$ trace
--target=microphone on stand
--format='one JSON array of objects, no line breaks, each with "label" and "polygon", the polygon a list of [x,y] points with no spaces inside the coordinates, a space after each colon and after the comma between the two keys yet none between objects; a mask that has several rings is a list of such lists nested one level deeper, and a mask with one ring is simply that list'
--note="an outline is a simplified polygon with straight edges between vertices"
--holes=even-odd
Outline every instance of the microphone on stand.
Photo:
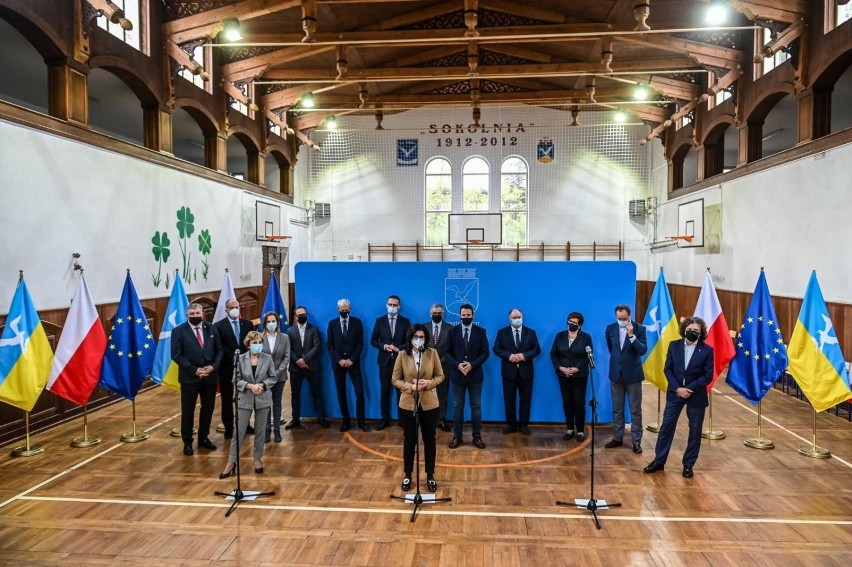
[{"label": "microphone on stand", "polygon": [[592,348],[590,346],[586,346],[585,349],[587,355],[589,360],[590,368],[594,369],[595,367],[594,357],[592,352]]}]

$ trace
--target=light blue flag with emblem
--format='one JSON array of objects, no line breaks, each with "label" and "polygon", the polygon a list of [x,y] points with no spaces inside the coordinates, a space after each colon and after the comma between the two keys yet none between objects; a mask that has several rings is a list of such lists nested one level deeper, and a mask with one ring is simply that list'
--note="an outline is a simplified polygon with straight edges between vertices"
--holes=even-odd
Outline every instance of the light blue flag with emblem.
[{"label": "light blue flag with emblem", "polygon": [[664,275],[662,267],[653,291],[643,323],[646,331],[647,351],[643,358],[643,369],[646,379],[664,393],[667,389],[667,380],[664,373],[665,362],[670,341],[679,339],[679,328],[671,298]]},{"label": "light blue flag with emblem", "polygon": [[286,332],[288,326],[287,321],[288,321],[286,309],[277,279],[274,272],[272,272],[266,296],[262,309],[260,325],[260,330],[263,331],[263,317],[266,313],[273,312],[278,315],[280,323],[279,331]]},{"label": "light blue flag with emblem", "polygon": [[158,339],[151,376],[152,381],[175,390],[180,390],[178,379],[178,366],[171,358],[171,332],[177,326],[187,321],[186,313],[189,303],[180,277],[177,277],[177,269],[175,282]]},{"label": "light blue flag with emblem", "polygon": [[109,334],[107,347],[101,371],[99,386],[130,400],[134,399],[140,387],[151,371],[154,359],[156,343],[128,271],[123,291]]}]

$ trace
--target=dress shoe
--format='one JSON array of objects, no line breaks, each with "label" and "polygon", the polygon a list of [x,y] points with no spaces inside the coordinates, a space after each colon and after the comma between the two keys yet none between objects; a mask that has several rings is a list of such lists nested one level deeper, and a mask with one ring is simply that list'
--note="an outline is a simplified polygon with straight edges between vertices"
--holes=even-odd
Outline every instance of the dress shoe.
[{"label": "dress shoe", "polygon": [[300,422],[300,420],[296,420],[294,419],[289,423],[285,426],[285,430],[299,429],[303,428]]},{"label": "dress shoe", "polygon": [[389,426],[389,421],[387,420],[382,420],[377,424],[376,429],[377,431],[381,431]]},{"label": "dress shoe", "polygon": [[576,434],[576,439],[578,443],[581,443],[585,441],[586,437],[585,433],[581,432]]},{"label": "dress shoe", "polygon": [[361,431],[366,432],[371,431],[365,422],[360,422],[358,425],[358,427]]},{"label": "dress shoe", "polygon": [[280,429],[276,429],[274,432],[274,440],[277,444],[278,443],[282,442],[282,438],[281,434]]},{"label": "dress shoe", "polygon": [[643,451],[641,444],[641,443],[637,442],[633,442],[635,443],[632,443],[632,448],[633,452],[637,454],[641,454]]},{"label": "dress shoe", "polygon": [[198,443],[199,447],[201,447],[211,451],[218,449],[209,439],[210,438],[199,438]]},{"label": "dress shoe", "polygon": [[691,478],[694,476],[693,467],[691,466],[684,466],[682,474],[684,478]]},{"label": "dress shoe", "polygon": [[462,437],[460,436],[454,436],[448,446],[450,449],[454,449],[463,444]]},{"label": "dress shoe", "polygon": [[510,434],[518,431],[518,430],[517,426],[511,425],[507,425],[507,426],[503,428],[502,433],[505,434]]},{"label": "dress shoe", "polygon": [[220,479],[225,479],[231,476],[235,473],[236,467],[235,465],[232,465],[231,468],[219,474],[218,477]]},{"label": "dress shoe", "polygon": [[448,426],[444,420],[440,420],[437,425],[441,430],[445,432],[449,432],[450,431],[450,427]]},{"label": "dress shoe", "polygon": [[474,436],[473,439],[473,445],[479,449],[485,449],[486,446],[481,437],[482,436]]},{"label": "dress shoe", "polygon": [[567,440],[566,441],[571,439],[575,436],[575,432],[572,430],[568,430],[563,436],[563,440]]},{"label": "dress shoe", "polygon": [[411,479],[409,475],[406,475],[402,481],[401,484],[401,488],[403,491],[407,491],[411,489]]},{"label": "dress shoe", "polygon": [[399,420],[397,420],[397,426],[400,428],[404,427],[403,426],[402,422]]},{"label": "dress shoe", "polygon": [[343,433],[349,431],[350,429],[350,424],[346,423],[342,424],[339,430]]},{"label": "dress shoe", "polygon": [[430,492],[435,492],[437,489],[437,484],[434,478],[431,475],[427,477],[427,487]]},{"label": "dress shoe", "polygon": [[604,447],[608,449],[623,446],[623,441],[621,440],[616,440],[614,439],[604,445]]},{"label": "dress shoe", "polygon": [[[255,460],[254,464],[255,472],[258,474],[262,474],[264,471],[264,467],[262,461],[258,460]],[[260,463],[259,467],[258,463]]]},{"label": "dress shoe", "polygon": [[183,453],[187,456],[192,456],[194,453],[191,441],[190,443],[184,443]]},{"label": "dress shoe", "polygon": [[657,461],[653,461],[645,467],[644,466],[643,472],[649,474],[664,470],[664,464],[656,462]]},{"label": "dress shoe", "polygon": [[520,425],[519,430],[522,434],[526,436],[530,436],[531,435],[531,431],[528,426],[521,426]]},{"label": "dress shoe", "polygon": [[224,433],[224,439],[228,440],[233,438],[233,432],[232,430],[228,431],[226,430]]},{"label": "dress shoe", "polygon": [[322,428],[326,428],[326,429],[330,427],[330,423],[324,418],[318,418],[318,423]]}]

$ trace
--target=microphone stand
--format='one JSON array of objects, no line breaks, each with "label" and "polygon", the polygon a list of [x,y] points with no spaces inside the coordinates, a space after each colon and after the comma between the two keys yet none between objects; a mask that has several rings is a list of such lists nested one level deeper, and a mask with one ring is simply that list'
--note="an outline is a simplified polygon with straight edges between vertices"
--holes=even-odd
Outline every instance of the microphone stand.
[{"label": "microphone stand", "polygon": [[575,499],[571,502],[557,500],[556,504],[562,506],[573,506],[580,509],[585,509],[591,512],[597,529],[602,529],[597,514],[597,510],[604,510],[616,507],[621,507],[621,503],[609,502],[605,500],[596,500],[594,491],[595,444],[596,437],[595,432],[598,418],[594,374],[595,365],[590,346],[586,348],[590,366],[589,377],[592,389],[589,404],[592,409],[591,434],[590,479],[590,497],[587,499]]},{"label": "microphone stand", "polygon": [[241,374],[239,363],[240,350],[236,348],[233,361],[234,367],[232,382],[232,387],[235,391],[233,396],[234,410],[234,429],[235,433],[232,442],[236,444],[235,473],[236,471],[236,488],[231,492],[227,493],[215,490],[214,495],[221,496],[228,498],[233,498],[233,502],[225,514],[226,517],[230,516],[240,502],[247,499],[256,499],[257,497],[272,496],[276,492],[257,492],[251,491],[247,494],[241,490],[240,451],[239,417],[238,398],[239,392],[236,391],[236,385]]},{"label": "microphone stand", "polygon": [[414,503],[414,508],[410,520],[411,524],[415,521],[418,507],[425,502],[448,502],[453,499],[449,497],[436,498],[434,494],[429,494],[424,498],[420,490],[420,391],[417,386],[417,383],[420,378],[420,369],[422,361],[422,351],[418,350],[418,355],[415,359],[416,373],[414,383],[413,394],[415,405],[413,414],[414,418],[415,450],[415,494],[411,496],[406,495],[400,496],[390,495],[390,498]]}]

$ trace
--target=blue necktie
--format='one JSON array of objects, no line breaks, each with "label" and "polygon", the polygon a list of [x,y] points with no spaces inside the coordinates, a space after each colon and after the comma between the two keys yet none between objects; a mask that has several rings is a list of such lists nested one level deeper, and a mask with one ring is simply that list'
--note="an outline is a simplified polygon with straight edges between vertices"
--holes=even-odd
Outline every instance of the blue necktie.
[{"label": "blue necktie", "polygon": [[238,320],[232,320],[232,326],[237,342],[239,343],[240,336],[239,329]]}]

